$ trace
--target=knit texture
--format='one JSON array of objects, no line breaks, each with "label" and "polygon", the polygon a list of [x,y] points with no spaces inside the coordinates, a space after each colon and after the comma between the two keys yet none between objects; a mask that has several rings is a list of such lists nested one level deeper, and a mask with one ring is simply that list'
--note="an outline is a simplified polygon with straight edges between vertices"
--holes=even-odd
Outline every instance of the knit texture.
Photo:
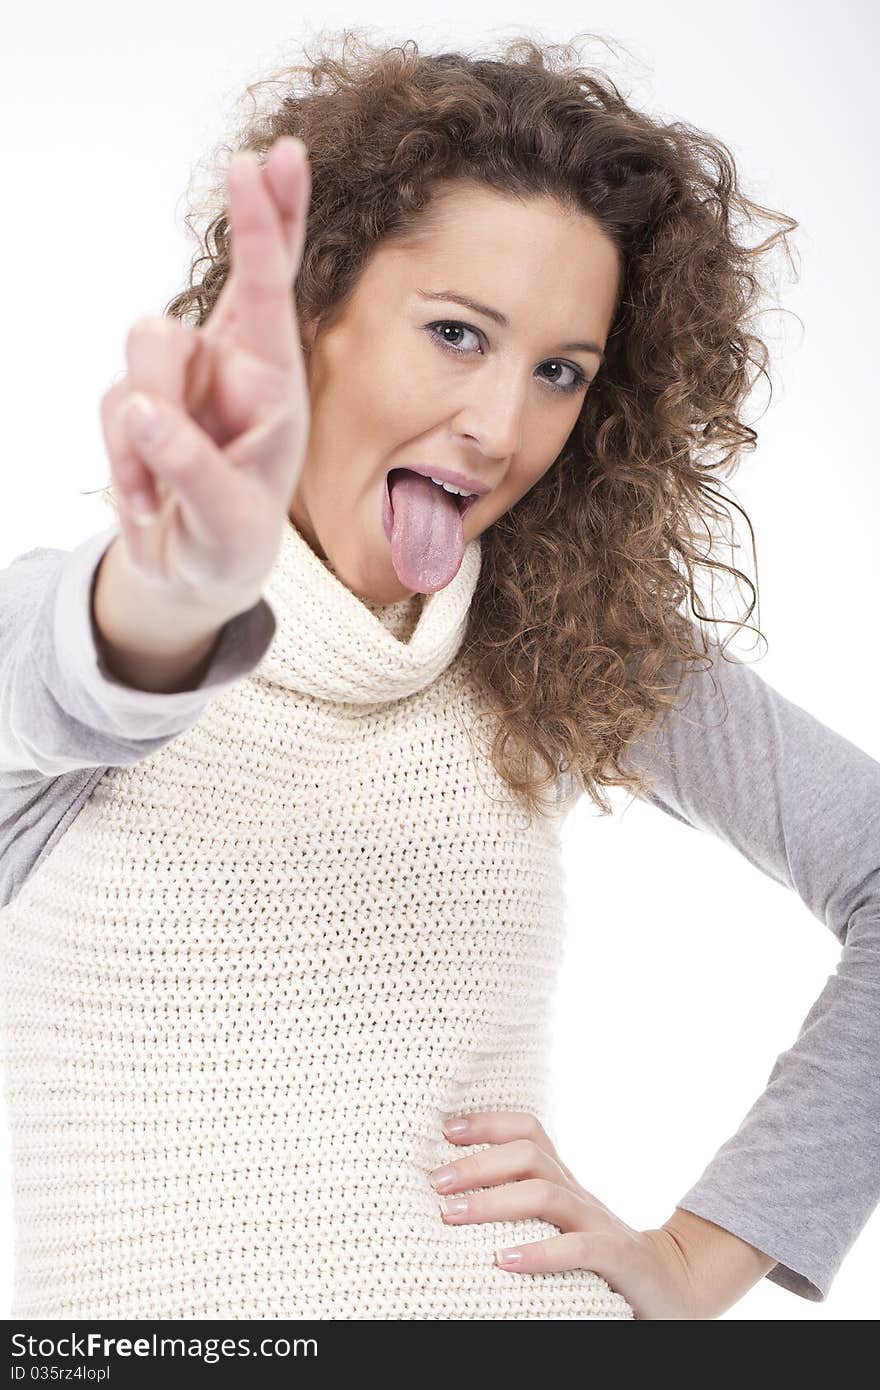
[{"label": "knit texture", "polygon": [[493,1250],[558,1235],[558,1227],[535,1219],[446,1226],[426,1174],[436,1166],[488,1146],[450,1144],[439,1127],[445,1113],[497,1109],[533,1112],[550,1132],[548,1062],[553,994],[562,951],[565,906],[558,817],[528,819],[486,757],[494,716],[467,676],[460,649],[482,558],[478,538],[469,543],[456,578],[442,591],[386,606],[359,600],[289,525],[265,593],[279,624],[272,645],[254,672],[214,698],[196,722],[156,753],[129,767],[109,767],[75,819],[5,911],[2,992],[17,1239],[13,1318],[632,1319],[631,1306],[593,1271],[518,1274],[494,1266]]}]

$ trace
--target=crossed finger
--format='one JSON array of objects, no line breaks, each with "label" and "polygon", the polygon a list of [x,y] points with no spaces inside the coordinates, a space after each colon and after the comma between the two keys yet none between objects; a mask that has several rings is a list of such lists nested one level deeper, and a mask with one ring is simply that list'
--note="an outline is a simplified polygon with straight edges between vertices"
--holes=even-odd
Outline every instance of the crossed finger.
[{"label": "crossed finger", "polygon": [[282,137],[271,147],[262,166],[253,150],[242,150],[233,155],[227,172],[230,238],[230,266],[224,285],[201,332],[209,339],[234,333],[238,345],[283,366],[289,365],[299,343],[291,292],[301,259],[311,183],[310,171],[304,147],[294,137]]}]

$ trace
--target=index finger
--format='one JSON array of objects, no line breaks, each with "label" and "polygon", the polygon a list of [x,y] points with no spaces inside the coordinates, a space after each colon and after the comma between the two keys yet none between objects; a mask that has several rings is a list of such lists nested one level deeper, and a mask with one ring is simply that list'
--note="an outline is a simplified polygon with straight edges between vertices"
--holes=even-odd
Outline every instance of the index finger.
[{"label": "index finger", "polygon": [[[252,151],[238,151],[231,159],[227,175],[229,191],[230,263],[229,277],[234,284],[234,293],[237,345],[281,367],[293,366],[298,346],[298,334],[291,290],[296,267],[292,268],[288,246],[290,233],[284,226],[277,207],[264,184],[257,158]],[[304,192],[305,176],[304,153],[293,176],[300,180],[300,193]],[[304,219],[304,199],[300,198],[294,221]]]}]

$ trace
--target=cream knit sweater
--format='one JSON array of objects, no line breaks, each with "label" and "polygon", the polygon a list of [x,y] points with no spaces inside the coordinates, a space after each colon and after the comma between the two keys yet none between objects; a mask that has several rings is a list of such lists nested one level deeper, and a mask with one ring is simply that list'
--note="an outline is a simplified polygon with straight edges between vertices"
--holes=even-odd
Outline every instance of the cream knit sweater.
[{"label": "cream knit sweater", "polygon": [[492,717],[457,660],[480,567],[480,540],[469,543],[459,572],[447,589],[383,608],[356,598],[290,525],[265,592],[278,622],[273,644],[252,674],[219,693],[192,726],[140,763],[107,769],[83,808],[4,913],[10,1123],[16,1168],[17,1280],[12,1317],[423,1319],[633,1318],[628,1302],[589,1270],[525,1275],[496,1268],[492,1251],[559,1233],[537,1220],[446,1226],[427,1176],[431,1168],[485,1146],[450,1145],[439,1128],[443,1114],[481,1108],[534,1112],[549,1130],[547,1056],[565,913],[557,819],[528,821],[485,755]]}]

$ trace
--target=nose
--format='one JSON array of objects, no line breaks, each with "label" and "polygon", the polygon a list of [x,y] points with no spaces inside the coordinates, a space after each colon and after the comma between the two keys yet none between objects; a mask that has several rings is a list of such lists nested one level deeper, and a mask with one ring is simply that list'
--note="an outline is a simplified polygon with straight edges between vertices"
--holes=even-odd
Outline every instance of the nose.
[{"label": "nose", "polygon": [[479,382],[475,381],[467,401],[454,419],[454,428],[460,433],[473,439],[488,458],[506,459],[517,454],[522,448],[524,420],[529,382],[524,381],[520,372],[510,369],[494,374],[486,373]]}]

